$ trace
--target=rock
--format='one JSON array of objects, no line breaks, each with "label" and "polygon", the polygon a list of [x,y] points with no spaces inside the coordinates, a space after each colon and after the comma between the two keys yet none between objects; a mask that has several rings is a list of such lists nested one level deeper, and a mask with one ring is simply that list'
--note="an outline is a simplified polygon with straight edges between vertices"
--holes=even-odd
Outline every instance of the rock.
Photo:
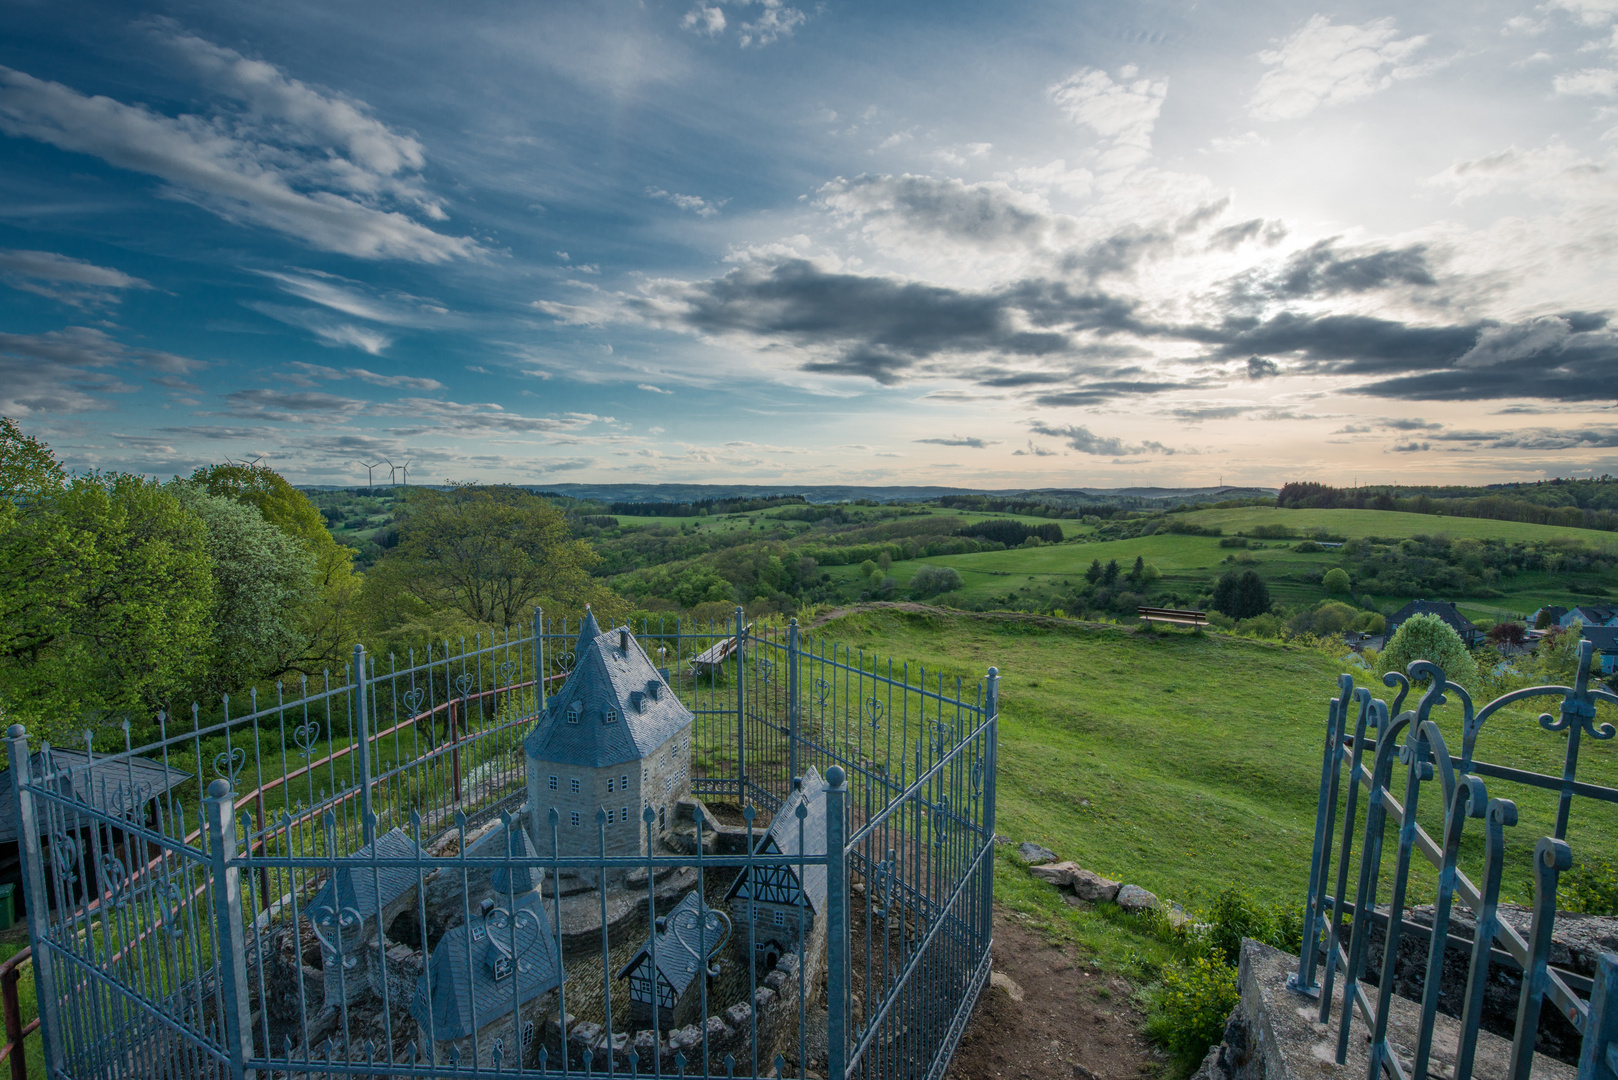
[{"label": "rock", "polygon": [[777,968],[766,975],[763,981],[766,986],[779,994],[790,979],[787,974]]},{"label": "rock", "polygon": [[710,1043],[720,1042],[728,1038],[734,1033],[732,1028],[726,1025],[723,1019],[718,1016],[709,1016],[705,1023],[707,1037]]},{"label": "rock", "polygon": [[1093,902],[1115,900],[1120,890],[1120,883],[1113,881],[1091,871],[1078,869],[1071,876],[1070,884],[1074,892],[1079,898]]},{"label": "rock", "polygon": [[748,1026],[751,1020],[753,1013],[752,1007],[744,1001],[733,1005],[724,1011],[724,1016],[728,1023],[737,1029],[742,1029]]},{"label": "rock", "polygon": [[1063,861],[1048,864],[1033,866],[1030,871],[1038,879],[1059,887],[1070,886],[1074,875],[1081,870],[1077,862]]},{"label": "rock", "polygon": [[1167,908],[1167,916],[1172,926],[1179,927],[1188,923],[1192,920],[1180,904],[1172,901]]},{"label": "rock", "polygon": [[1077,1080],[1098,1080],[1095,1074],[1083,1065],[1076,1063],[1072,1063],[1072,1069],[1073,1077]]},{"label": "rock", "polygon": [[1125,884],[1120,887],[1115,897],[1115,902],[1126,911],[1133,913],[1140,913],[1151,910],[1156,910],[1161,904],[1155,895],[1137,885]]},{"label": "rock", "polygon": [[1001,989],[1015,1002],[1022,1002],[1025,998],[1025,993],[1018,983],[1002,972],[995,971],[991,973],[990,984]]},{"label": "rock", "polygon": [[691,1024],[670,1033],[668,1041],[668,1048],[671,1053],[687,1052],[700,1048],[702,1041],[702,1028],[696,1024]]},{"label": "rock", "polygon": [[1048,863],[1056,861],[1056,856],[1054,852],[1043,846],[1033,842],[1022,842],[1018,848],[1018,855],[1024,862],[1033,865]]},{"label": "rock", "polygon": [[753,1002],[753,1006],[756,1011],[762,1012],[777,996],[775,992],[767,987],[759,987],[755,992]]}]

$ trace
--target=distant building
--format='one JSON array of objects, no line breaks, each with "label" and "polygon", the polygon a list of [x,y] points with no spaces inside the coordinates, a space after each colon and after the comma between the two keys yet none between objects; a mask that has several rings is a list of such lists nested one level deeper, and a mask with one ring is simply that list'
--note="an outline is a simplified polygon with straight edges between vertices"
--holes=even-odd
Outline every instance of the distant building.
[{"label": "distant building", "polygon": [[[709,962],[714,953],[723,948],[731,933],[731,920],[721,912],[706,907],[696,889],[691,891],[664,917],[658,919],[648,943],[639,950],[617,976],[629,980],[632,1021],[648,1026],[652,1024],[652,1006],[655,995],[659,1028],[666,1032],[699,1020],[703,978],[712,973]],[[710,1012],[719,1003],[709,1000]]]},{"label": "distant building", "polygon": [[300,913],[309,919],[321,940],[325,1005],[332,1007],[351,1002],[362,992],[381,993],[387,947],[386,930],[399,915],[412,909],[417,899],[418,867],[409,866],[364,865],[374,854],[377,859],[428,859],[426,853],[403,831],[396,827],[348,856],[359,863],[342,863]]},{"label": "distant building", "polygon": [[672,826],[677,802],[689,795],[692,713],[682,704],[627,627],[602,633],[588,611],[575,648],[576,665],[525,740],[530,830],[538,852],[550,855],[549,809],[558,811],[557,854],[594,856],[600,853],[596,813],[605,812],[607,856],[646,855],[647,830],[641,814],[648,806],[654,812],[653,834],[660,837]]},{"label": "distant building", "polygon": [[[822,863],[800,866],[790,860],[797,855],[823,856],[826,851],[826,784],[812,765],[774,816],[770,828],[755,848],[754,855],[787,855],[780,864],[746,866],[728,892],[725,900],[732,902],[737,924],[736,941],[744,947],[750,932],[754,943],[752,961],[762,969],[773,968],[780,958],[796,948],[800,939],[807,941],[818,916],[823,913],[827,896],[826,868]],[[799,806],[806,807],[807,815],[800,821],[796,814]]]},{"label": "distant building", "polygon": [[1389,641],[1405,621],[1417,614],[1435,614],[1457,632],[1468,647],[1475,647],[1484,639],[1484,633],[1461,614],[1452,602],[1417,600],[1404,606],[1387,621],[1386,636]]},{"label": "distant building", "polygon": [[1570,626],[1577,621],[1588,627],[1618,627],[1618,607],[1602,605],[1577,606],[1568,611],[1558,619],[1558,624],[1565,627]]},{"label": "distant building", "polygon": [[1568,611],[1565,607],[1553,605],[1546,605],[1538,609],[1528,617],[1527,623],[1530,628],[1538,628],[1542,617],[1547,627],[1561,625],[1561,621]]},{"label": "distant building", "polygon": [[1585,640],[1591,641],[1598,653],[1592,664],[1592,670],[1598,670],[1607,675],[1618,673],[1618,627],[1592,626],[1585,626],[1580,633]]},{"label": "distant building", "polygon": [[540,891],[531,891],[518,898],[508,921],[495,914],[498,904],[487,898],[472,920],[448,930],[433,950],[410,1006],[422,1042],[431,1046],[434,1064],[458,1063],[462,1068],[495,1068],[516,1069],[520,1060],[529,1063],[550,994],[562,982],[556,939],[546,914]]}]

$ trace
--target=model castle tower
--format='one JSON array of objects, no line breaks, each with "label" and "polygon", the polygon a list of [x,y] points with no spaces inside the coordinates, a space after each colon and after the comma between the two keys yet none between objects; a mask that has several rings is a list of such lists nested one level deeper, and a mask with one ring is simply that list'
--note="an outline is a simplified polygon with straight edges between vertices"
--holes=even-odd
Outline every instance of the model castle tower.
[{"label": "model castle tower", "polygon": [[533,730],[525,738],[530,835],[539,854],[551,854],[550,809],[558,812],[557,854],[595,856],[600,850],[596,815],[603,810],[606,818],[606,853],[610,856],[646,855],[648,836],[642,812],[649,806],[654,814],[652,837],[661,837],[674,822],[677,802],[689,796],[692,713],[680,702],[627,627],[602,633],[588,608],[574,652],[575,665],[561,690],[551,697]]}]

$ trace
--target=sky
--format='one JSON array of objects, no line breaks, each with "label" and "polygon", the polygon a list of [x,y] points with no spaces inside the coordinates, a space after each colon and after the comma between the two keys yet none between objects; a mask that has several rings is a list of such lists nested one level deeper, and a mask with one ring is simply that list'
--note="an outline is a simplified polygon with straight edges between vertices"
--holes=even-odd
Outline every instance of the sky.
[{"label": "sky", "polygon": [[299,483],[555,483],[936,484],[993,488],[1496,482],[1618,472],[1618,0],[1493,3],[889,3],[789,0],[479,4],[137,4],[0,3],[0,412],[51,443],[68,467],[176,475],[208,462],[259,459]]}]

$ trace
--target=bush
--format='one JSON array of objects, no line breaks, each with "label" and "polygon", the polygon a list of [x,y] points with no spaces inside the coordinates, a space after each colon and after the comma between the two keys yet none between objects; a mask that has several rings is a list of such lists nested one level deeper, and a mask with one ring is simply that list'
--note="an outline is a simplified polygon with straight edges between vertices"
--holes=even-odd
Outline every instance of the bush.
[{"label": "bush", "polygon": [[1225,573],[1217,581],[1213,596],[1213,606],[1235,619],[1241,620],[1267,612],[1271,603],[1267,587],[1255,570],[1237,571],[1233,570]]},{"label": "bush", "polygon": [[912,577],[910,583],[910,592],[913,597],[919,599],[962,588],[963,582],[957,570],[950,566],[923,565]]},{"label": "bush", "polygon": [[1321,544],[1311,540],[1300,541],[1291,549],[1296,553],[1317,553],[1326,550]]},{"label": "bush", "polygon": [[1338,567],[1332,569],[1325,574],[1322,583],[1329,593],[1336,595],[1348,594],[1351,588],[1351,580],[1346,571]]},{"label": "bush", "polygon": [[1221,538],[1218,546],[1222,548],[1245,548],[1249,546],[1249,542],[1247,538],[1243,536],[1235,536]]},{"label": "bush", "polygon": [[1236,970],[1219,955],[1203,955],[1165,969],[1163,973],[1163,987],[1156,1013],[1148,1025],[1148,1034],[1174,1053],[1200,1057],[1209,1047],[1222,1039],[1227,1018],[1239,1001]]},{"label": "bush", "polygon": [[1558,890],[1558,907],[1565,911],[1618,917],[1618,867],[1600,858],[1582,859],[1570,870],[1561,875]]},{"label": "bush", "polygon": [[1425,613],[1411,617],[1402,624],[1378,657],[1376,672],[1380,675],[1393,671],[1404,672],[1410,663],[1418,659],[1430,661],[1442,669],[1448,680],[1469,688],[1478,685],[1479,673],[1476,663],[1457,632],[1436,614]]}]

